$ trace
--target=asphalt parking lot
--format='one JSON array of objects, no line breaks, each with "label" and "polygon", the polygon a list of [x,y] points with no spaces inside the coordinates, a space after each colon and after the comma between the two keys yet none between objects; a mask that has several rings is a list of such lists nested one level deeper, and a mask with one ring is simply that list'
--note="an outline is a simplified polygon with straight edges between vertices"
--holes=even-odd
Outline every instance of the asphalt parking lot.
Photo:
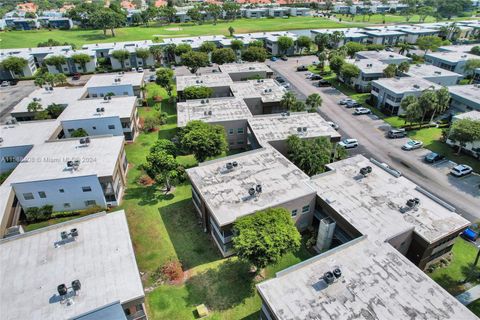
[{"label": "asphalt parking lot", "polygon": [[0,87],[0,121],[2,121],[9,116],[9,113],[18,102],[25,97],[35,90],[35,86],[32,81],[19,81],[16,85],[5,87]]}]

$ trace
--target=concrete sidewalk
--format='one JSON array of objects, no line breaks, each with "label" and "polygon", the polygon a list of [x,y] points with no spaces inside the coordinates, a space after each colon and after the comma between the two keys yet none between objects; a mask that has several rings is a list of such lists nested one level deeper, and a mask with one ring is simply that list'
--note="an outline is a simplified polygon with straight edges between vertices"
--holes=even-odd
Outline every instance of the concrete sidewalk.
[{"label": "concrete sidewalk", "polygon": [[459,300],[463,305],[467,305],[478,299],[480,299],[480,285],[476,285],[476,286],[456,296],[457,300]]}]

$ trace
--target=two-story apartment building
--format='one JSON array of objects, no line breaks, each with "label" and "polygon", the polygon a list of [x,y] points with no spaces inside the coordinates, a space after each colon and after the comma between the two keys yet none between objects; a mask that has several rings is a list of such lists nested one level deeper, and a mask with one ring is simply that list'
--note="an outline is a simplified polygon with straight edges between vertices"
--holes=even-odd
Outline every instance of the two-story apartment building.
[{"label": "two-story apartment building", "polygon": [[231,95],[243,99],[246,103],[253,115],[276,113],[278,113],[286,111],[285,107],[281,106],[280,102],[286,91],[286,89],[280,85],[273,79],[258,79],[256,80],[252,80],[236,82],[233,82],[230,86]]},{"label": "two-story apartment building", "polygon": [[407,57],[394,52],[391,52],[383,50],[381,51],[360,51],[355,54],[355,58],[362,59],[372,59],[380,61],[386,64],[393,64],[398,65],[403,62],[409,62],[412,60],[411,59]]},{"label": "two-story apartment building", "polygon": [[189,87],[207,87],[213,90],[213,97],[224,97],[231,96],[230,90],[230,86],[233,82],[229,75],[225,73],[212,73],[208,74],[193,75],[183,76],[176,76],[176,86],[178,99],[181,101],[185,100],[184,90]]},{"label": "two-story apartment building", "polygon": [[411,77],[416,77],[424,79],[442,86],[449,86],[456,85],[463,77],[463,75],[431,65],[425,64],[412,64],[407,72],[402,74]]},{"label": "two-story apartment building", "polygon": [[118,136],[124,136],[126,141],[133,141],[138,133],[139,120],[136,108],[138,99],[134,96],[125,96],[117,97],[113,96],[110,100],[96,99],[78,100],[67,107],[62,113],[58,119],[64,131],[65,137],[70,138],[72,133],[76,130],[81,129],[85,130],[89,136],[109,135]]},{"label": "two-story apartment building", "polygon": [[228,74],[233,81],[243,81],[256,78],[262,79],[269,78],[273,77],[273,70],[264,63],[231,63],[227,64],[219,65],[219,68],[222,73]]},{"label": "two-story apartment building", "polygon": [[[42,228],[35,231],[14,235],[0,240],[0,263],[2,267],[0,278],[2,285],[0,289],[0,307],[3,319],[47,320],[66,319],[81,320],[96,319],[143,320],[147,319],[144,301],[145,296],[132,245],[125,213],[121,210],[113,213],[99,213]],[[24,303],[26,292],[29,296],[28,303]]]},{"label": "two-story apartment building", "polygon": [[101,137],[77,138],[56,140],[37,145],[32,149],[12,173],[8,180],[8,184],[12,187],[18,201],[23,210],[33,207],[41,207],[45,205],[52,205],[54,211],[66,211],[83,209],[96,204],[101,207],[114,206],[119,204],[123,194],[128,164],[126,159],[123,136],[103,136]]},{"label": "two-story apartment building", "polygon": [[469,75],[472,71],[465,70],[465,66],[467,61],[473,59],[478,59],[479,57],[475,55],[467,53],[463,53],[450,51],[446,51],[442,52],[430,52],[425,55],[425,63],[433,65],[439,67],[443,69],[464,75]]},{"label": "two-story apartment building", "polygon": [[462,112],[473,111],[480,111],[480,84],[472,84],[470,85],[464,85],[452,86],[448,88],[450,93],[451,97],[450,105],[454,110]]},{"label": "two-story apartment building", "polygon": [[[48,72],[54,74],[62,73],[66,74],[83,73],[91,73],[95,72],[97,64],[97,59],[95,53],[91,50],[69,50],[61,53],[60,57],[61,56],[65,58],[65,63],[59,66],[51,65],[46,65]],[[85,54],[90,57],[90,61],[84,64],[85,65],[74,62],[76,61],[72,58],[78,54]],[[55,53],[51,53],[44,58],[48,58],[54,56],[59,56]]]},{"label": "two-story apartment building", "polygon": [[319,34],[331,34],[335,32],[339,32],[343,34],[343,38],[337,43],[332,46],[337,47],[343,46],[346,42],[352,42],[365,43],[369,37],[363,32],[366,30],[359,28],[338,28],[334,29],[315,29],[310,31],[313,40]]},{"label": "two-story apartment building", "polygon": [[[377,80],[384,77],[384,69],[389,65],[379,60],[373,59],[358,59],[350,59],[345,62],[350,63],[358,67],[360,71],[360,73],[357,78],[351,79],[348,85],[350,85],[358,92],[371,92],[371,83],[373,80]],[[340,79],[345,82],[346,79]]]},{"label": "two-story apartment building", "polygon": [[[463,152],[470,154],[474,157],[478,159],[480,159],[480,140],[476,141],[475,141],[467,143],[463,146],[462,147]],[[480,122],[480,109],[472,111],[471,111],[460,114],[453,116],[452,121],[452,122],[463,119],[469,119],[471,120]],[[446,143],[452,146],[459,146],[459,143],[450,139],[447,139]]]},{"label": "two-story apartment building", "polygon": [[95,75],[91,77],[85,86],[86,90],[86,98],[102,98],[106,96],[135,96],[139,98],[143,98],[143,93],[140,88],[144,85],[144,73],[132,72],[121,72],[109,74]]}]

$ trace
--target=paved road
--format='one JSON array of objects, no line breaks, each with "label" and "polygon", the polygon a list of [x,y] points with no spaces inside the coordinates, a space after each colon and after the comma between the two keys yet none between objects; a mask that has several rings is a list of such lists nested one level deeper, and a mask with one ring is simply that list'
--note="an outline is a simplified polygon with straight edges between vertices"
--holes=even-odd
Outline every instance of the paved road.
[{"label": "paved road", "polygon": [[[421,159],[429,150],[421,149],[408,152],[401,150],[401,147],[408,139],[385,139],[385,134],[390,128],[388,124],[372,115],[353,116],[351,110],[338,105],[338,101],[346,96],[333,88],[319,88],[312,85],[311,81],[305,78],[305,72],[296,72],[297,60],[292,58],[287,61],[278,61],[270,64],[273,70],[280,74],[298,90],[306,96],[313,93],[318,93],[324,98],[320,113],[327,119],[335,122],[340,126],[342,137],[349,137],[358,139],[361,146],[354,152],[363,154],[368,157],[373,157],[380,161],[388,164],[425,189],[456,207],[458,213],[471,221],[478,221],[480,217],[480,189],[476,186],[480,183],[479,176],[465,177],[458,179],[448,175],[446,171],[441,168],[424,163]],[[298,64],[310,64],[317,59],[313,56],[298,58]]]},{"label": "paved road", "polygon": [[3,122],[4,119],[8,117],[10,112],[17,103],[22,99],[34,91],[35,87],[32,81],[20,81],[17,85],[5,87],[0,87],[0,122]]}]

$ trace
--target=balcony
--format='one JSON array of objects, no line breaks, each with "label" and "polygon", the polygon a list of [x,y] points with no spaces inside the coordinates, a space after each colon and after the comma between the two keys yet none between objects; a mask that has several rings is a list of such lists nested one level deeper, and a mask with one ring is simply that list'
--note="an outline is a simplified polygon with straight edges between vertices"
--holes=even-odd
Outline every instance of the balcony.
[{"label": "balcony", "polygon": [[142,320],[147,319],[145,312],[143,310],[139,310],[133,314],[127,315],[126,318],[128,320]]}]

